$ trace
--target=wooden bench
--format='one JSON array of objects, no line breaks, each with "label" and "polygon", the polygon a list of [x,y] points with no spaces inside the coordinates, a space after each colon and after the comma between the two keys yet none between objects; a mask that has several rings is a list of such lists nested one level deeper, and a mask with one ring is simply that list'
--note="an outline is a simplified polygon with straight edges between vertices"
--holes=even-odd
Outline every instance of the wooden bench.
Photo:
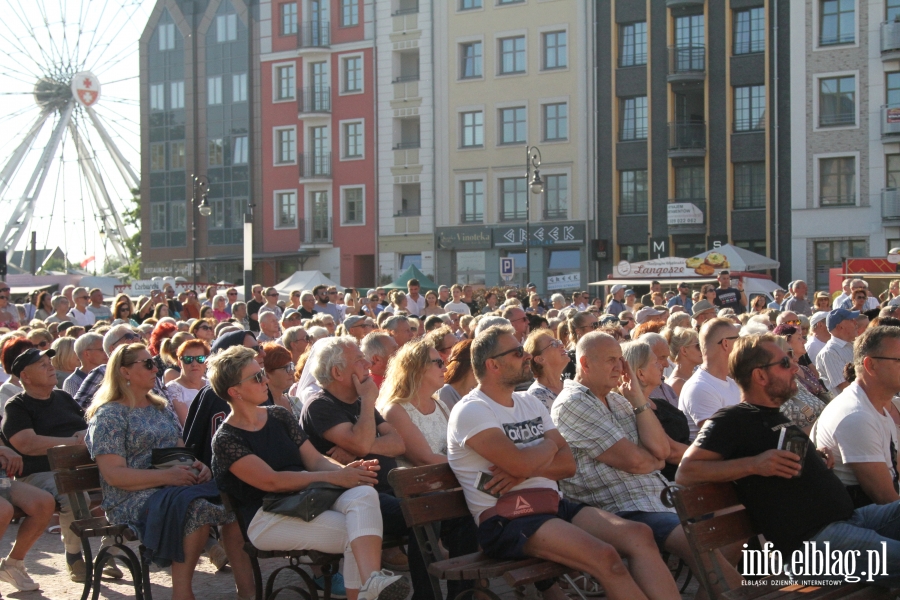
[{"label": "wooden bench", "polygon": [[[489,558],[479,552],[444,560],[440,552],[438,526],[441,521],[470,515],[463,492],[455,475],[447,464],[394,469],[387,477],[401,503],[406,522],[412,529],[417,540],[430,576],[435,598],[443,598],[439,580],[473,580],[475,588],[462,593],[482,594],[493,600],[500,600],[499,596],[490,589],[490,579],[501,577],[512,587],[518,597],[524,596],[524,586],[547,579],[568,576],[576,571],[560,564],[537,558],[528,558],[520,560],[503,560]],[[570,580],[573,591],[580,592]]]},{"label": "wooden bench", "polygon": [[661,494],[663,502],[668,506],[675,507],[699,570],[695,575],[711,599],[740,600],[759,599],[802,600],[849,599],[854,600],[892,598],[887,588],[858,583],[829,586],[783,585],[786,576],[774,576],[754,581],[752,585],[730,588],[715,556],[716,550],[729,545],[746,542],[760,533],[753,526],[746,510],[740,503],[733,483],[709,483],[685,488],[674,484],[667,487]]},{"label": "wooden bench", "polygon": [[[86,600],[93,588],[93,600],[99,599],[102,571],[108,561],[114,556],[128,567],[131,574],[137,600],[152,600],[149,576],[149,566],[124,543],[138,540],[132,530],[126,525],[111,525],[105,517],[94,517],[91,513],[91,502],[85,501],[85,493],[96,492],[100,490],[100,477],[99,470],[85,446],[59,446],[48,449],[48,460],[53,471],[58,493],[67,494],[75,519],[70,528],[81,538],[87,572],[81,600]],[[90,539],[110,535],[115,543],[100,550],[96,558],[92,558]],[[108,551],[113,547],[120,552],[114,555]],[[144,553],[142,545],[139,551],[143,557]]]}]

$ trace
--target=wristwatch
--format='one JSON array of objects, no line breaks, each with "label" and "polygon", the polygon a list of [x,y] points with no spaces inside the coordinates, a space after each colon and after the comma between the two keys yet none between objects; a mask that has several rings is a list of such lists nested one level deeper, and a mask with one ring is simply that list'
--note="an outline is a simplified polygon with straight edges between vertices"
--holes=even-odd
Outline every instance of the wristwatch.
[{"label": "wristwatch", "polygon": [[651,407],[651,403],[649,401],[644,404],[640,406],[633,409],[634,410],[634,414],[637,415],[643,412],[649,408]]}]

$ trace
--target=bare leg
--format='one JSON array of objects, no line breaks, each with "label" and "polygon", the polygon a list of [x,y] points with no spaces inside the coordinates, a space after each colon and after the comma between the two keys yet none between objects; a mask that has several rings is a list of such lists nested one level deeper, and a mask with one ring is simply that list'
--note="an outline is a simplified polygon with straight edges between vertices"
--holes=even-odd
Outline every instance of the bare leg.
[{"label": "bare leg", "polygon": [[[676,527],[666,540],[665,549],[684,560],[693,573],[697,575],[699,568],[695,561],[682,527]],[[729,587],[733,589],[740,588],[742,579],[740,575],[733,566],[727,562],[720,552],[716,551],[716,556],[722,569],[726,581]],[[708,596],[704,588],[700,586],[694,600],[707,600]]]},{"label": "bare leg", "polygon": [[183,538],[185,562],[173,562],[171,567],[172,573],[172,600],[195,600],[192,590],[192,577],[197,564],[205,546],[206,540],[209,535],[209,526],[203,526]]},{"label": "bare leg", "polygon": [[377,571],[381,571],[381,554],[382,538],[374,535],[365,535],[356,538],[350,542],[350,546],[358,566],[360,577],[362,582],[366,581],[371,573]]},{"label": "bare leg", "polygon": [[254,583],[250,559],[243,548],[244,540],[237,522],[233,522],[219,527],[221,540],[232,568],[238,595],[246,598],[254,593]]},{"label": "bare leg", "polygon": [[676,583],[662,559],[649,527],[640,523],[628,521],[617,516],[591,507],[586,507],[579,512],[571,523],[600,539],[610,544],[620,553],[629,559],[629,568],[634,579],[640,587],[650,598],[671,598],[680,600],[680,596]]},{"label": "bare leg", "polygon": [[[55,499],[51,494],[33,486],[21,482],[13,481],[11,491],[11,497],[16,506],[20,506],[27,516],[19,527],[14,545],[8,557],[17,560],[22,560],[35,542],[43,533],[55,511]],[[0,518],[0,537],[4,534],[12,515],[12,507],[4,500],[0,500],[4,504],[10,507],[9,518]]]}]

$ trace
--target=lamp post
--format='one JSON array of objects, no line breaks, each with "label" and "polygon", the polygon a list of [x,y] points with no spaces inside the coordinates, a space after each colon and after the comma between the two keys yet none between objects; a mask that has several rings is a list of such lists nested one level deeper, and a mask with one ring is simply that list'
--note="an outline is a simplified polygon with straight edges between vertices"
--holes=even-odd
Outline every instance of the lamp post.
[{"label": "lamp post", "polygon": [[[192,174],[192,195],[191,202],[192,210],[197,207],[200,215],[204,217],[210,217],[212,210],[208,202],[209,180],[207,176]],[[197,282],[196,258],[197,250],[197,220],[196,215],[192,212],[192,265],[193,287],[196,292]],[[199,199],[199,208],[198,205],[198,197]]]},{"label": "lamp post", "polygon": [[[106,230],[104,225],[102,225],[98,233],[102,243],[104,252],[104,272],[106,267],[106,262],[108,262],[107,255],[107,249],[106,245],[108,234]],[[95,276],[96,274],[96,258],[94,264]]]},{"label": "lamp post", "polygon": [[540,177],[541,154],[539,148],[535,146],[526,146],[526,182],[529,188],[526,192],[526,213],[525,234],[526,274],[526,286],[531,275],[530,268],[530,227],[530,198],[529,189],[532,194],[539,195],[543,193],[544,189],[544,184]]},{"label": "lamp post", "polygon": [[244,215],[243,256],[244,280],[244,294],[245,302],[249,301],[252,295],[253,275],[252,265],[253,255],[253,208],[255,205],[248,200],[247,208]]}]

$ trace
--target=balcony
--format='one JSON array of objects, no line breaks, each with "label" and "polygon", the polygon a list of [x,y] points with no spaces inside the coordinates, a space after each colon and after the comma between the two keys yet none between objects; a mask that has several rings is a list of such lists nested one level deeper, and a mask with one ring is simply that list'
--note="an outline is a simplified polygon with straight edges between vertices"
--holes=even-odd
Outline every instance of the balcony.
[{"label": "balcony", "polygon": [[676,8],[692,6],[702,6],[705,0],[666,0],[666,4],[667,8]]},{"label": "balcony", "polygon": [[421,210],[419,206],[412,207],[402,208],[395,212],[394,217],[416,217],[421,216]]},{"label": "balcony", "polygon": [[690,46],[669,46],[668,82],[693,82],[705,80],[705,46],[701,45],[692,45]]},{"label": "balcony", "polygon": [[299,159],[300,173],[299,172],[300,179],[331,179],[332,173],[331,152],[316,154],[300,154],[298,158]]},{"label": "balcony", "polygon": [[882,221],[900,221],[900,188],[884,188],[882,191]]},{"label": "balcony", "polygon": [[332,221],[330,217],[319,216],[315,216],[310,219],[301,219],[299,228],[301,237],[301,243],[310,244],[325,244],[332,243],[333,239],[332,234]]},{"label": "balcony", "polygon": [[419,88],[419,80],[399,83],[394,83],[393,88],[394,93],[393,98],[394,101],[407,101],[420,97]]},{"label": "balcony", "polygon": [[301,48],[328,48],[330,45],[330,23],[327,21],[312,21],[299,24],[298,29],[298,46]]},{"label": "balcony", "polygon": [[419,139],[413,139],[415,140],[402,141],[394,145],[393,150],[401,150],[418,149],[421,147],[421,143]]},{"label": "balcony", "polygon": [[881,134],[883,140],[894,142],[900,140],[900,103],[881,106]]},{"label": "balcony", "polygon": [[421,78],[417,69],[416,72],[399,76],[393,79],[392,83],[397,84],[411,82],[418,82]]},{"label": "balcony", "polygon": [[544,220],[564,220],[568,218],[568,211],[566,207],[545,207],[542,214]]},{"label": "balcony", "polygon": [[398,16],[410,14],[415,14],[419,12],[419,5],[418,1],[412,2],[407,1],[401,3],[400,7],[392,13],[392,16]]},{"label": "balcony", "polygon": [[298,110],[299,114],[327,114],[331,112],[331,89],[327,86],[313,86],[313,87],[298,88]]},{"label": "balcony", "polygon": [[670,157],[703,157],[706,153],[706,122],[674,122],[668,124],[669,128],[669,144],[668,153]]},{"label": "balcony", "polygon": [[881,24],[881,48],[882,60],[894,60],[900,58],[900,21],[889,21]]},{"label": "balcony", "polygon": [[[667,218],[668,232],[673,235],[684,234],[706,234],[705,211],[707,202],[705,198],[678,198],[680,199],[669,199],[667,209]],[[684,206],[673,206],[692,204],[696,209]]]}]

